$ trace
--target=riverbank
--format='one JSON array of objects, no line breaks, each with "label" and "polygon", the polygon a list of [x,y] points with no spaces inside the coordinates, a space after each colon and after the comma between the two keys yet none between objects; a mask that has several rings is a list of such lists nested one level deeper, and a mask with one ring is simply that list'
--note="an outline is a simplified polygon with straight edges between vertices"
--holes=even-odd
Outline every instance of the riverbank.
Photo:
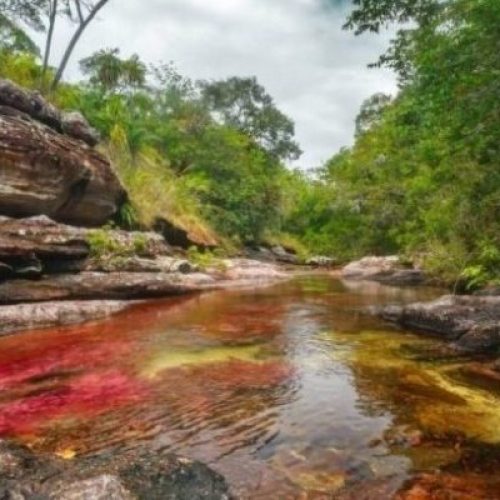
[{"label": "riverbank", "polygon": [[[402,329],[411,331],[421,335],[433,336],[443,341],[447,345],[435,355],[477,359],[477,362],[465,368],[468,372],[498,383],[500,379],[500,364],[496,359],[500,353],[500,296],[494,288],[482,290],[474,295],[448,295],[443,287],[443,295],[431,301],[392,305],[373,308],[369,312]],[[435,284],[433,277],[427,276],[424,271],[395,256],[388,257],[369,257],[350,263],[337,273],[338,277],[347,281],[362,282],[376,282],[393,286],[412,287]]]},{"label": "riverbank", "polygon": [[89,499],[95,500],[172,499],[183,499],[230,500],[229,490],[224,478],[200,462],[146,448],[116,455],[108,453],[95,456],[90,456],[74,461],[56,457],[46,457],[33,454],[28,448],[0,440],[0,493],[2,498],[23,499],[36,498],[64,500]]}]

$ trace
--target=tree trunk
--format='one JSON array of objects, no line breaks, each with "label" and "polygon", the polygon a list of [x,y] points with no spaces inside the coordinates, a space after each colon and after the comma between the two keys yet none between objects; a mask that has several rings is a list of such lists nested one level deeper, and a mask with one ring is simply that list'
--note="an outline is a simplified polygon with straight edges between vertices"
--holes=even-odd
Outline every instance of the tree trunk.
[{"label": "tree trunk", "polygon": [[50,2],[49,27],[46,40],[44,56],[42,73],[41,80],[41,86],[43,90],[45,86],[45,79],[49,63],[53,37],[56,19],[58,8],[58,0],[51,0]]},{"label": "tree trunk", "polygon": [[51,86],[52,91],[56,90],[61,80],[67,65],[74,50],[79,40],[87,27],[95,17],[100,10],[107,4],[109,0],[100,0],[92,9],[89,13],[87,18],[83,19],[71,39],[60,64]]}]

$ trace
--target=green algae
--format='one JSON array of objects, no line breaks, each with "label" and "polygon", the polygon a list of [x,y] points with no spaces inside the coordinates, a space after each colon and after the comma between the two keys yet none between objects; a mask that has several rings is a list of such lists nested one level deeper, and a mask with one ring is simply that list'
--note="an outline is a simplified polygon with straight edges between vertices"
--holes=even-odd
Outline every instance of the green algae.
[{"label": "green algae", "polygon": [[259,363],[267,359],[265,350],[262,345],[250,344],[252,345],[234,346],[218,346],[199,349],[171,350],[163,351],[154,355],[146,364],[142,371],[142,375],[148,378],[153,378],[161,372],[165,370],[177,368],[184,366],[196,366],[214,363],[222,363],[236,360]]}]

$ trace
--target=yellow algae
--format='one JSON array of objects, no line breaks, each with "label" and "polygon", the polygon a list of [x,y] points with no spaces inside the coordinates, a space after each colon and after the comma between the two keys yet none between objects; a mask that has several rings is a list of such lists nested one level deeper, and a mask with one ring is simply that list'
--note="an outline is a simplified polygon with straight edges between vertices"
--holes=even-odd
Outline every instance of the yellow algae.
[{"label": "yellow algae", "polygon": [[500,443],[500,397],[473,385],[467,385],[449,375],[460,364],[455,361],[420,361],[407,356],[402,346],[418,347],[427,345],[429,340],[395,332],[363,331],[358,333],[322,332],[321,337],[332,342],[331,357],[349,365],[357,381],[360,392],[386,402],[392,406],[400,406],[400,411],[407,419],[412,420],[421,427],[433,433],[443,435],[459,433],[471,439],[477,439],[490,444]]},{"label": "yellow algae", "polygon": [[72,460],[76,455],[77,454],[75,450],[71,449],[63,449],[55,452],[55,455],[60,458],[64,460]]},{"label": "yellow algae", "polygon": [[323,472],[303,472],[296,474],[286,474],[289,480],[294,484],[307,491],[311,490],[313,491],[332,494],[338,491],[345,486],[346,480],[346,475],[342,472],[335,473]]},{"label": "yellow algae", "polygon": [[226,362],[234,360],[256,362],[263,362],[265,358],[262,346],[258,345],[247,345],[243,346],[220,346],[194,350],[171,350],[162,352],[157,354],[147,362],[142,372],[143,376],[152,378],[164,370],[176,368],[184,366]]}]

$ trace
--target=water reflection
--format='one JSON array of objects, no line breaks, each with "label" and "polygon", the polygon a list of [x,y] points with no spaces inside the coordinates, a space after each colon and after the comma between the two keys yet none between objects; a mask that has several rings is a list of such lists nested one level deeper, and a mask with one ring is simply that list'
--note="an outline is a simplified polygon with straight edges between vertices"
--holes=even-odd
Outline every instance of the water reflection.
[{"label": "water reflection", "polygon": [[142,305],[111,320],[94,324],[20,335],[0,340],[0,433],[28,443],[37,450],[53,452],[67,457],[100,451],[132,449],[144,442],[206,461],[225,475],[240,498],[319,498],[334,495],[356,498],[362,485],[369,485],[374,498],[390,498],[414,472],[459,464],[464,450],[471,453],[471,439],[484,446],[499,442],[498,395],[468,386],[454,379],[452,361],[427,361],[420,355],[434,349],[438,343],[395,331],[363,312],[366,306],[434,298],[436,290],[391,288],[375,284],[343,283],[327,276],[310,276],[265,289],[221,292]]}]

